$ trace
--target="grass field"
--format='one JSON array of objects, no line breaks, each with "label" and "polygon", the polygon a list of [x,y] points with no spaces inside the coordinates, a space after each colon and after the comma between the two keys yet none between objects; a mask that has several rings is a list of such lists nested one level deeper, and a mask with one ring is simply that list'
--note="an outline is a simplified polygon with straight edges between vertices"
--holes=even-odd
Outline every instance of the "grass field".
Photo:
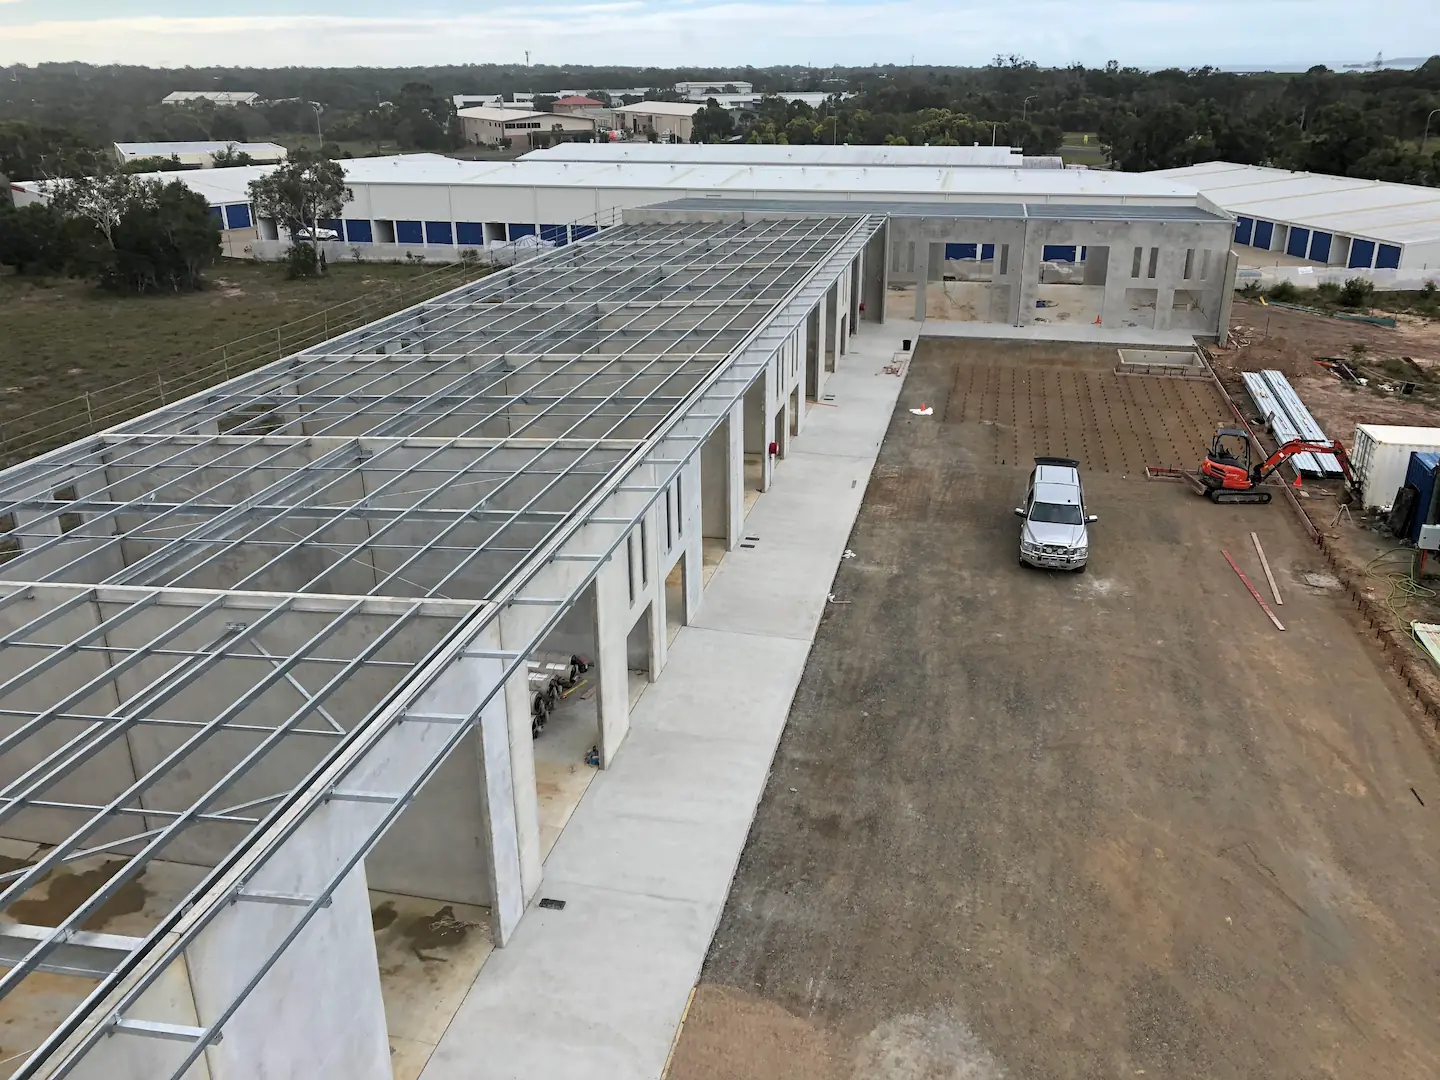
[{"label": "grass field", "polygon": [[1060,151],[1060,155],[1066,164],[1079,164],[1094,168],[1108,168],[1109,164],[1106,158],[1098,137],[1095,133],[1065,132]]},{"label": "grass field", "polygon": [[0,275],[0,454],[9,462],[84,433],[86,426],[100,428],[296,350],[478,276],[478,269],[380,264],[335,264],[324,279],[288,281],[281,265],[226,260],[210,273],[210,287],[198,294],[117,298],[78,281],[41,282]]}]

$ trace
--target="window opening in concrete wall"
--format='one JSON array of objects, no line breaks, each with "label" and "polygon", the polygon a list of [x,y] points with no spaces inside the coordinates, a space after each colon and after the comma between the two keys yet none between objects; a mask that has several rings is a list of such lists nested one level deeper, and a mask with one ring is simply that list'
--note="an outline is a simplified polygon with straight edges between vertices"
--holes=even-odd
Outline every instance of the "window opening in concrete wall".
[{"label": "window opening in concrete wall", "polygon": [[673,489],[667,487],[664,498],[664,505],[666,528],[666,546],[665,550],[668,554],[673,549],[675,541],[674,518],[674,508],[673,504],[674,494]]},{"label": "window opening in concrete wall", "polygon": [[998,276],[1005,277],[1009,275],[1010,247],[1008,244],[1002,244],[1000,250]]},{"label": "window opening in concrete wall", "polygon": [[637,599],[637,580],[640,572],[637,568],[637,562],[638,530],[634,530],[628,535],[626,544],[627,560],[627,580],[629,603],[633,606]]},{"label": "window opening in concrete wall", "polygon": [[648,519],[642,519],[638,527],[640,570],[640,582],[642,586],[648,586],[649,546],[648,529]]},{"label": "window opening in concrete wall", "polygon": [[1143,247],[1135,247],[1133,252],[1132,267],[1130,276],[1133,280],[1140,278],[1142,273]]},{"label": "window opening in concrete wall", "polygon": [[396,230],[394,220],[376,219],[374,225],[375,242],[392,244],[396,242]]},{"label": "window opening in concrete wall", "polygon": [[1192,280],[1195,265],[1195,257],[1196,253],[1195,249],[1186,249],[1182,276],[1184,280]]},{"label": "window opening in concrete wall", "polygon": [[626,657],[628,681],[627,692],[628,709],[633,710],[650,681],[650,665],[651,649],[650,632],[651,626],[650,605],[646,605],[640,612],[627,637],[626,644]]},{"label": "window opening in concrete wall", "polygon": [[1127,325],[1153,329],[1156,322],[1156,307],[1158,300],[1158,289],[1134,289],[1125,290],[1126,313],[1124,319]]},{"label": "window opening in concrete wall", "polygon": [[1150,248],[1146,274],[1147,279],[1156,279],[1158,268],[1159,248],[1157,247]]},{"label": "window opening in concrete wall", "polygon": [[[85,519],[83,514],[75,511],[61,511],[57,516],[58,529],[62,533],[68,533],[80,528],[84,525]],[[78,500],[77,490],[74,485],[68,485],[53,491],[54,499],[58,502],[74,502]]]}]

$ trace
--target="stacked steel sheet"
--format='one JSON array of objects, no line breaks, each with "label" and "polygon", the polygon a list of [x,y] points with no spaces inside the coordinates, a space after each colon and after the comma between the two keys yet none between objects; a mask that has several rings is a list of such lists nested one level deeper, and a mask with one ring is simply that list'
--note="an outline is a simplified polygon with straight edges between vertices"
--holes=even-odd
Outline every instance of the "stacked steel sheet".
[{"label": "stacked steel sheet", "polygon": [[[1330,440],[1299,398],[1284,375],[1280,371],[1268,370],[1260,373],[1244,372],[1242,377],[1249,395],[1279,443],[1298,439],[1326,442]],[[1305,453],[1291,457],[1290,463],[1297,472],[1321,477],[1341,474],[1339,463],[1333,455]]]}]

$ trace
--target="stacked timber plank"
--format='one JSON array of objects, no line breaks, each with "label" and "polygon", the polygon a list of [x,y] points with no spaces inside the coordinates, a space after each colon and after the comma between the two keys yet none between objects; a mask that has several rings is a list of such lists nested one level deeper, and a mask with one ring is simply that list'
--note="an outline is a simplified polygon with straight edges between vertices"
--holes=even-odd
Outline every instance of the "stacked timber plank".
[{"label": "stacked timber plank", "polygon": [[[1280,445],[1295,439],[1328,442],[1329,438],[1301,401],[1286,377],[1280,371],[1269,370],[1261,372],[1243,372],[1242,377],[1249,395]],[[1334,455],[1305,453],[1292,456],[1290,463],[1298,473],[1321,477],[1339,475],[1342,471]]]}]

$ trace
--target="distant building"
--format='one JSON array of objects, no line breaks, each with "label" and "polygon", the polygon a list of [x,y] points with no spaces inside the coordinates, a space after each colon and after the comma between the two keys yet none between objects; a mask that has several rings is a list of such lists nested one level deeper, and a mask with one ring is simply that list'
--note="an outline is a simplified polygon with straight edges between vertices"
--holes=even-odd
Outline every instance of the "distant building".
[{"label": "distant building", "polygon": [[174,159],[184,166],[192,168],[209,168],[214,166],[215,156],[229,150],[246,154],[253,164],[268,164],[287,160],[286,147],[271,143],[218,142],[154,142],[113,144],[117,160],[122,164],[141,159],[154,158]]},{"label": "distant building", "polygon": [[681,102],[644,101],[610,110],[615,119],[614,128],[628,133],[647,135],[652,132],[661,139],[676,139],[689,142],[693,135],[693,117],[705,106],[699,103]]},{"label": "distant building", "polygon": [[604,108],[604,102],[582,95],[572,95],[558,98],[551,107],[554,113],[577,115],[585,110]]},{"label": "distant building", "polygon": [[477,107],[498,107],[503,106],[504,98],[502,94],[457,94],[452,96],[452,101],[457,111],[463,109]]},{"label": "distant building", "polygon": [[513,148],[527,150],[563,141],[593,139],[596,129],[596,121],[590,117],[488,106],[458,110],[465,141],[478,145],[497,146],[507,139]]},{"label": "distant building", "polygon": [[260,99],[258,93],[252,92],[220,91],[174,91],[162,98],[162,104],[186,104],[202,100],[206,100],[216,105],[232,106],[239,105],[253,106],[259,103]]},{"label": "distant building", "polygon": [[753,93],[753,84],[749,82],[722,79],[717,81],[685,81],[675,84],[674,91],[690,99],[704,101],[707,97],[725,93],[747,95]]}]

